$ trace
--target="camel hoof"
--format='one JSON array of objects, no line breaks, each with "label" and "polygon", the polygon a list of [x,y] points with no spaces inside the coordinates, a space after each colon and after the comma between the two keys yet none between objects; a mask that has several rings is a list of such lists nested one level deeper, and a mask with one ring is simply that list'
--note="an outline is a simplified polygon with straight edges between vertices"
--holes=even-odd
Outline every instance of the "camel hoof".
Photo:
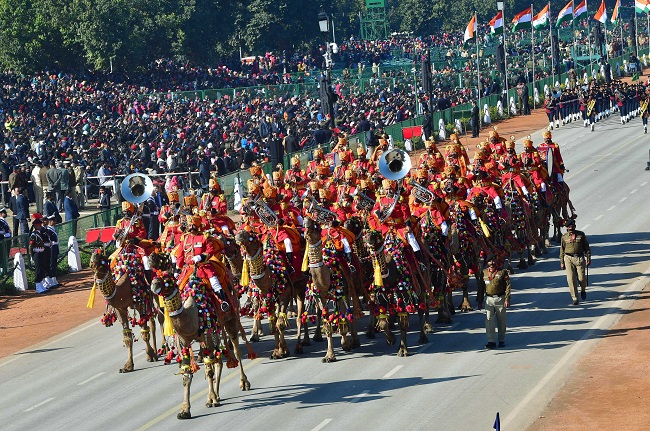
[{"label": "camel hoof", "polygon": [[527,269],[528,267],[528,265],[524,259],[521,259],[518,265],[518,268],[521,269]]},{"label": "camel hoof", "polygon": [[419,340],[419,344],[425,344],[429,342],[428,337],[424,334],[422,333],[420,336]]},{"label": "camel hoof", "polygon": [[[544,241],[545,248],[547,247],[551,247],[551,243],[550,243],[549,239],[545,239],[545,243]],[[547,252],[546,250],[546,252],[545,255]]]},{"label": "camel hoof", "polygon": [[314,335],[313,340],[315,342],[323,342],[323,338],[322,335],[318,334],[316,335]]},{"label": "camel hoof", "polygon": [[250,342],[259,342],[260,338],[258,334],[253,334],[250,338]]},{"label": "camel hoof", "polygon": [[191,419],[191,413],[188,411],[184,411],[177,414],[177,419],[182,420],[187,419]]},{"label": "camel hoof", "polygon": [[343,351],[348,352],[350,352],[352,350],[352,346],[350,342],[344,344],[342,343],[341,347]]},{"label": "camel hoof", "polygon": [[135,371],[133,366],[129,367],[127,367],[125,366],[119,370],[119,373],[127,373]]},{"label": "camel hoof", "polygon": [[371,339],[375,339],[375,333],[370,331],[369,331],[367,332],[366,333],[366,338]]},{"label": "camel hoof", "polygon": [[358,338],[355,338],[352,343],[353,344],[353,348],[359,348],[361,346],[360,342]]},{"label": "camel hoof", "polygon": [[396,341],[395,336],[391,335],[386,335],[386,341],[388,345],[394,345]]},{"label": "camel hoof", "polygon": [[207,402],[206,405],[207,408],[218,407],[221,405],[220,402],[216,401],[218,402]]},{"label": "camel hoof", "polygon": [[398,357],[404,357],[408,356],[408,351],[405,349],[400,348],[398,351]]},{"label": "camel hoof", "polygon": [[301,345],[297,345],[294,350],[294,354],[303,354],[303,346]]},{"label": "camel hoof", "polygon": [[430,334],[434,332],[434,330],[432,326],[429,322],[425,322],[424,327],[424,331],[425,333]]},{"label": "camel hoof", "polygon": [[336,357],[334,356],[327,356],[322,359],[323,364],[324,363],[332,363],[337,361]]},{"label": "camel hoof", "polygon": [[240,389],[243,391],[249,391],[251,386],[249,381],[247,380],[241,380],[240,383]]},{"label": "camel hoof", "polygon": [[535,261],[531,255],[528,259],[528,266],[533,266],[535,265]]}]

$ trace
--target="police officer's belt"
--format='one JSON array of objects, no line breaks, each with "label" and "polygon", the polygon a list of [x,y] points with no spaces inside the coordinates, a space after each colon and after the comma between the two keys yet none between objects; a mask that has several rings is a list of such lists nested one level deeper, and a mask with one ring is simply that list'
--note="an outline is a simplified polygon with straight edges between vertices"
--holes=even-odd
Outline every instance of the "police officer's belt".
[{"label": "police officer's belt", "polygon": [[585,255],[581,254],[575,254],[565,253],[565,255],[569,255],[568,256],[581,258]]}]

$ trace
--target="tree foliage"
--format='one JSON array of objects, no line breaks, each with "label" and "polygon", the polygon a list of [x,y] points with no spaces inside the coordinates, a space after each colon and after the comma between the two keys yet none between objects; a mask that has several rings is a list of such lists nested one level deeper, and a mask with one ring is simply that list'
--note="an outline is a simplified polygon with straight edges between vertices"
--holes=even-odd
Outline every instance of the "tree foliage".
[{"label": "tree foliage", "polygon": [[[309,0],[0,0],[0,67],[24,70],[40,70],[44,67],[106,69],[111,62],[118,70],[129,71],[144,67],[156,58],[172,57],[210,64],[228,56],[237,55],[240,47],[245,54],[262,54],[266,51],[295,50],[323,42],[316,21],[321,6],[332,18],[338,41],[359,35],[359,13],[363,11],[365,0],[333,0],[318,2]],[[439,31],[463,31],[474,11],[478,12],[479,22],[485,23],[496,14],[496,0],[485,2],[470,0],[387,0],[387,16],[390,31],[404,31],[423,36]],[[506,0],[506,23],[516,14],[530,5],[530,0]],[[567,0],[552,0],[551,13],[555,16]],[[539,1],[535,5],[538,11],[546,2]],[[607,0],[610,11],[615,1]]]}]

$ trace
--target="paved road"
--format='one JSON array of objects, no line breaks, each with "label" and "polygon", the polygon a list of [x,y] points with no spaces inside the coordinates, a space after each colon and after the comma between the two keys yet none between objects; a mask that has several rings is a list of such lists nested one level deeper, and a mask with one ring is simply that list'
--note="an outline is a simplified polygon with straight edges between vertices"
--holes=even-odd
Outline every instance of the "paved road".
[{"label": "paved road", "polygon": [[[468,430],[491,429],[496,411],[500,411],[503,429],[522,430],[534,420],[569,375],[578,359],[590,350],[650,279],[650,227],[645,210],[650,192],[650,172],[644,171],[650,138],[642,133],[639,120],[623,126],[611,117],[593,133],[575,123],[556,131],[569,172],[566,176],[579,217],[577,226],[588,234],[594,253],[588,301],[577,307],[569,307],[570,299],[555,247],[536,266],[513,276],[513,306],[508,312],[507,348],[485,352],[484,315],[478,311],[456,316],[453,325],[438,328],[425,345],[417,345],[417,333],[409,334],[411,356],[399,359],[383,339],[362,340],[363,346],[350,355],[337,350],[338,363],[321,364],[325,344],[314,344],[303,357],[276,361],[267,359],[271,346],[268,338],[255,346],[263,358],[244,362],[253,390],[240,393],[236,371],[226,369],[221,387],[222,407],[205,409],[206,385],[200,372],[193,383],[193,420],[182,425],[198,430],[219,428],[248,430],[423,429]],[[58,338],[15,355],[0,363],[0,419],[4,430],[104,429],[117,430],[145,429],[172,430],[182,426],[175,417],[182,397],[182,384],[175,367],[145,363],[141,343],[136,343],[136,372],[126,375],[116,373],[126,357],[118,327],[103,329],[96,319]],[[540,132],[532,136],[537,144],[542,140]]]}]

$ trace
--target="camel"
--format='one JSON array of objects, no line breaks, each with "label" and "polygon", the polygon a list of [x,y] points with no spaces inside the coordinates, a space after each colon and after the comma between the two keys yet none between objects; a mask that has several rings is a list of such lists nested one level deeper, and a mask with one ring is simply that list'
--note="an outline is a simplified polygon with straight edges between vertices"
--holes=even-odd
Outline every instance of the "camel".
[{"label": "camel", "polygon": [[[309,345],[307,330],[302,336],[303,327],[302,316],[304,309],[304,276],[302,282],[300,276],[292,278],[289,273],[290,268],[272,240],[267,238],[265,246],[257,234],[242,230],[235,235],[235,242],[242,248],[250,276],[251,287],[247,306],[254,307],[255,319],[253,327],[251,341],[258,341],[260,336],[262,314],[268,313],[270,327],[275,339],[275,346],[270,358],[279,359],[287,357],[290,353],[283,333],[288,325],[287,309],[294,295],[297,302],[297,341],[295,351],[296,355],[303,352],[303,345]],[[273,269],[264,262],[273,261]]]},{"label": "camel", "polygon": [[[141,337],[146,347],[146,357],[148,362],[158,361],[156,347],[155,320],[153,317],[156,312],[154,297],[148,289],[141,291],[131,283],[128,272],[124,273],[118,280],[114,280],[108,258],[103,251],[98,249],[91,255],[90,266],[94,274],[94,284],[101,292],[109,307],[113,308],[123,329],[123,342],[128,351],[126,364],[118,371],[124,373],[132,372],[134,368],[133,357],[133,346],[134,338],[129,321],[128,310],[132,309],[140,314]],[[94,287],[91,295],[94,295]]]},{"label": "camel", "polygon": [[[194,372],[198,371],[198,366],[194,360],[191,344],[195,340],[201,343],[201,354],[205,368],[205,375],[208,382],[207,408],[220,406],[219,388],[223,365],[221,352],[219,352],[220,339],[223,335],[224,346],[231,345],[235,358],[226,350],[228,368],[239,366],[240,376],[240,389],[246,391],[250,389],[250,384],[244,371],[238,341],[240,326],[237,307],[232,307],[228,313],[223,313],[219,307],[210,306],[206,288],[203,282],[191,276],[188,283],[194,292],[183,299],[173,275],[173,270],[168,255],[161,253],[153,253],[150,257],[150,266],[160,274],[153,279],[151,287],[152,292],[162,297],[174,330],[181,345],[179,349],[182,353],[181,371],[184,389],[184,399],[177,419],[191,419],[190,389]],[[205,311],[212,315],[212,319],[204,319]],[[237,304],[231,294],[229,303]]]},{"label": "camel", "polygon": [[[312,219],[306,219],[304,223],[307,246],[308,267],[311,275],[316,309],[321,311],[323,329],[328,343],[326,356],[321,360],[325,363],[337,362],[333,347],[334,322],[338,325],[338,330],[342,338],[341,346],[344,351],[349,351],[360,345],[357,333],[356,316],[352,316],[347,312],[348,308],[344,298],[349,298],[353,301],[355,312],[360,313],[360,305],[357,292],[360,287],[359,279],[343,269],[337,259],[329,256],[324,258],[324,250],[320,227]],[[329,300],[334,301],[334,313],[330,314],[326,305]],[[351,330],[351,342],[347,337],[347,329]],[[339,277],[333,277],[333,273],[337,273]],[[337,251],[329,249],[332,254]],[[340,281],[341,285],[336,284]]]},{"label": "camel", "polygon": [[395,344],[395,337],[390,328],[388,320],[389,315],[397,314],[400,333],[400,344],[397,355],[401,357],[409,355],[406,338],[409,323],[409,313],[418,312],[420,327],[420,343],[428,342],[425,332],[425,316],[426,302],[421,302],[423,290],[428,286],[419,286],[415,274],[416,270],[409,264],[403,256],[398,259],[387,248],[392,248],[396,255],[405,251],[398,251],[399,247],[404,247],[400,240],[395,238],[395,233],[390,231],[385,240],[381,232],[372,230],[365,234],[365,241],[372,257],[375,275],[373,298],[375,309],[371,314],[371,322],[369,326],[369,337],[374,337],[375,321],[374,316],[378,317],[377,327],[386,333],[386,342],[390,345]]}]

